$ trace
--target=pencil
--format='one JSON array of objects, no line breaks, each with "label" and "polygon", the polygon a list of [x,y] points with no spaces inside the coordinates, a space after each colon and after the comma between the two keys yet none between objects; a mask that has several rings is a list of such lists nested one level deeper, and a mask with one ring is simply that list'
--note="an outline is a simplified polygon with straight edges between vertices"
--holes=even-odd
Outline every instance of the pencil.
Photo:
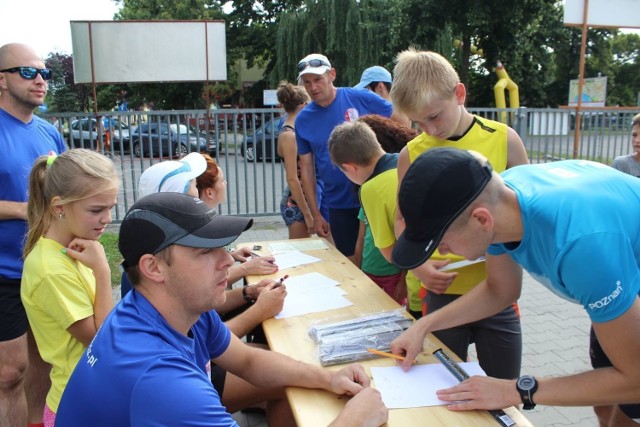
[{"label": "pencil", "polygon": [[404,356],[397,355],[392,353],[380,351],[372,348],[368,348],[367,351],[374,354],[381,356],[395,359],[400,360],[405,360]]}]

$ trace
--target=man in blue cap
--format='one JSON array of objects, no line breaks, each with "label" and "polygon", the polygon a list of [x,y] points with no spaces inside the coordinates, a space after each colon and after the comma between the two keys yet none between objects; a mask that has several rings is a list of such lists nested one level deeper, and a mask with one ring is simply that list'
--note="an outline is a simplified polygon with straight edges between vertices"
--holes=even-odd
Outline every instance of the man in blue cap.
[{"label": "man in blue cap", "polygon": [[[382,66],[372,66],[363,71],[360,81],[354,88],[360,90],[367,90],[375,93],[387,101],[391,102],[390,93],[392,85],[392,77],[390,72]],[[404,126],[411,127],[411,122],[405,114],[402,114],[396,111],[394,113],[395,121]]]}]

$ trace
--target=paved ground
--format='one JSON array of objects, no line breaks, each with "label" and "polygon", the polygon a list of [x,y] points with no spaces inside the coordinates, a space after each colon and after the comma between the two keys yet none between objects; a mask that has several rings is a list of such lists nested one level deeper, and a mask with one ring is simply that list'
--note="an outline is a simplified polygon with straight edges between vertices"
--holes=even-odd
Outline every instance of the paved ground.
[{"label": "paved ground", "polygon": [[[522,373],[540,376],[550,376],[565,375],[590,369],[588,350],[589,340],[589,320],[581,306],[564,301],[537,283],[525,273],[525,282],[519,303],[522,316],[523,340],[524,344]],[[556,427],[567,426],[596,427],[598,424],[591,408],[574,408],[540,407],[526,413],[527,418],[536,426],[552,426]],[[280,217],[263,217],[256,219],[254,226],[241,237],[237,242],[287,239],[287,231]],[[234,417],[241,427],[268,427],[265,418],[261,415],[236,413]],[[425,419],[425,426],[430,424]]]}]

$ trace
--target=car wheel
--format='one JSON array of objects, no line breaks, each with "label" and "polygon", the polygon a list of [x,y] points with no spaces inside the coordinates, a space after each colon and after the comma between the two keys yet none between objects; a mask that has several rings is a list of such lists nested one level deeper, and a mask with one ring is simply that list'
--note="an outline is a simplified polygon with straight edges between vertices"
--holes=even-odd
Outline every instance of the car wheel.
[{"label": "car wheel", "polygon": [[134,143],[133,148],[133,152],[136,158],[137,157],[141,157],[141,151],[140,144],[138,143]]},{"label": "car wheel", "polygon": [[252,162],[255,160],[255,154],[254,147],[252,146],[247,146],[245,153],[244,151],[244,156],[247,161]]},{"label": "car wheel", "polygon": [[179,159],[180,159],[187,155],[188,153],[188,147],[182,144],[179,144],[175,146],[174,152],[174,156]]}]

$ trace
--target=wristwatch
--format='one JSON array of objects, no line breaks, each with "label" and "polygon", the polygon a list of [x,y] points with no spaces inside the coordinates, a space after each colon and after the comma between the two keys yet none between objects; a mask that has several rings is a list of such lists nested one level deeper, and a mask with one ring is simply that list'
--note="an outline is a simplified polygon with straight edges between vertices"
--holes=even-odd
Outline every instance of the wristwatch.
[{"label": "wristwatch", "polygon": [[248,302],[246,303],[252,303],[256,301],[250,297],[247,293],[247,290],[248,286],[244,286],[242,289],[242,294],[244,301]]},{"label": "wristwatch", "polygon": [[533,399],[533,396],[536,391],[538,387],[538,382],[533,376],[525,375],[518,378],[516,382],[516,388],[520,395],[523,403],[524,404],[523,409],[527,410],[531,410],[535,408],[536,404]]}]

